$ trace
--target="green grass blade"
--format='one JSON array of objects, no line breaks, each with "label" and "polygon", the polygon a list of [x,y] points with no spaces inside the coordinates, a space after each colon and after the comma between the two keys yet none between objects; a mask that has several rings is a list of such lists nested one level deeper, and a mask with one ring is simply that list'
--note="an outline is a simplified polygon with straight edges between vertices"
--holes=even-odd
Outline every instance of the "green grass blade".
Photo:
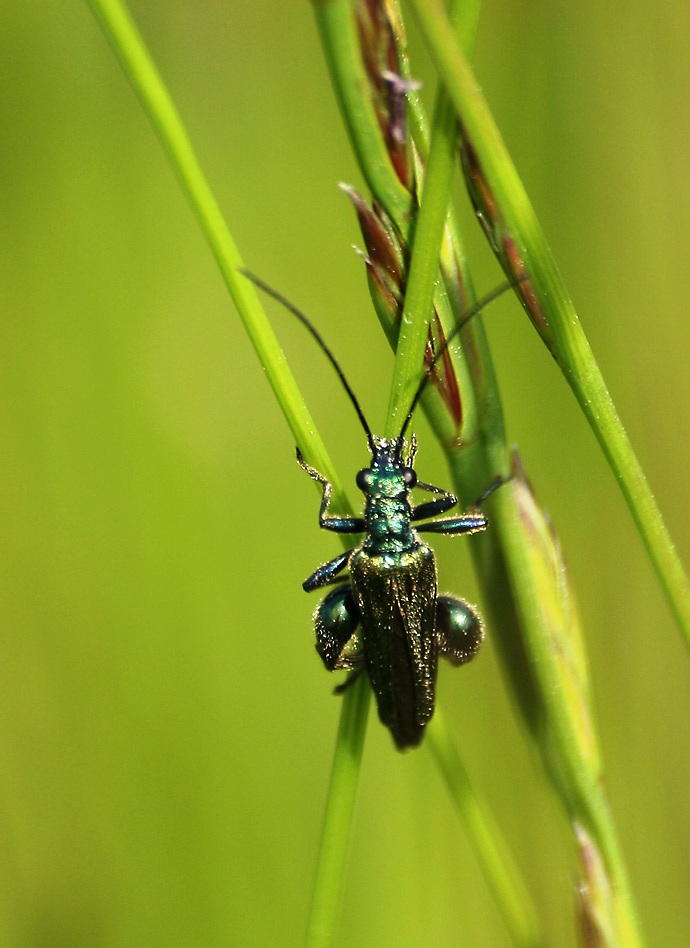
[{"label": "green grass blade", "polygon": [[[475,538],[472,545],[491,611],[501,612],[500,630],[509,678],[521,696],[521,707],[538,742],[552,779],[574,824],[580,825],[606,869],[600,878],[592,878],[588,909],[590,919],[597,917],[596,931],[605,939],[610,932],[630,946],[641,942],[626,875],[612,819],[599,786],[601,773],[582,643],[569,589],[564,593],[566,574],[556,547],[544,532],[542,515],[526,486],[523,495],[514,487],[505,489],[491,503],[490,517],[495,528],[491,535]],[[487,473],[507,470],[507,452],[501,414],[493,382],[493,375],[480,331],[472,327],[471,334],[479,339],[467,347],[477,390],[462,385],[463,407],[475,397],[482,410],[475,437],[467,437],[465,423],[452,439],[442,434],[458,491],[468,497],[466,491],[487,486]],[[405,312],[411,324],[400,331],[417,354],[407,357],[391,401],[392,412],[402,412],[400,391],[410,384],[409,371],[419,357],[427,328],[419,310],[430,311],[431,297],[448,198],[439,189],[425,215],[424,200],[416,220],[407,294],[413,293],[414,304],[406,299]],[[438,170],[449,180],[447,158],[451,153],[446,140]],[[457,267],[463,255],[456,245],[451,263]],[[439,312],[446,312],[442,295],[434,296]],[[462,311],[457,295],[454,299],[456,315]],[[507,567],[515,599],[507,588]],[[395,423],[388,422],[390,433],[397,433]],[[428,401],[435,401],[435,394],[430,391]],[[583,875],[587,879],[587,865],[583,863]]]},{"label": "green grass blade", "polygon": [[354,152],[361,166],[369,169],[368,183],[377,199],[396,222],[406,231],[409,225],[412,202],[409,194],[393,171],[370,97],[361,93],[367,88],[368,79],[358,52],[359,44],[352,0],[315,0],[314,7],[316,21],[335,92]]},{"label": "green grass blade", "polygon": [[[450,211],[449,198],[457,154],[457,122],[452,104],[442,86],[437,98],[432,125],[431,142],[419,141],[420,149],[427,158],[419,210],[416,217],[407,284],[396,349],[396,356],[387,421],[387,434],[393,438],[400,430],[420,380],[419,366],[422,366],[441,255],[444,230]],[[472,8],[456,2],[451,7],[450,15],[463,48],[471,49],[475,38],[479,15],[479,3],[474,3]]]},{"label": "green grass blade", "polygon": [[[435,111],[431,149],[426,171],[422,204],[414,223],[414,241],[405,298],[387,428],[390,437],[398,434],[419,380],[419,369],[428,332],[428,316],[434,299],[440,312],[445,313],[444,326],[450,332],[452,320],[445,291],[435,288],[439,272],[439,258],[449,207],[450,184],[455,160],[456,121],[442,94]],[[500,842],[489,843],[492,821],[487,818],[481,831],[468,827],[470,839],[478,847],[477,856],[492,884],[492,888],[518,944],[538,944],[537,926],[532,924],[536,914],[512,860],[506,860],[498,871],[494,855],[502,849]],[[359,71],[352,63],[360,56],[358,47],[348,48],[330,36],[331,30],[342,30],[342,17],[354,17],[349,2],[316,3],[315,10],[334,83],[348,85]],[[381,183],[386,176],[397,181],[391,161],[381,162],[379,148],[364,148],[356,144],[355,148],[365,177],[376,197],[395,189],[392,183]],[[457,752],[451,753],[446,749],[435,756],[452,790],[466,784],[467,777]],[[337,95],[348,130],[357,124],[358,116],[367,112],[362,106],[353,107],[350,96],[338,91]],[[425,408],[434,416],[439,430],[443,430],[445,409],[430,391],[424,401]],[[391,216],[399,234],[404,235],[408,232],[407,206],[403,215]],[[475,479],[480,485],[477,494],[487,483],[485,466],[479,460]],[[379,124],[370,123],[364,133],[360,130],[358,139],[380,136]],[[445,440],[457,446],[458,432],[445,424]],[[462,352],[458,352],[458,372],[466,372]],[[342,32],[354,41],[357,32],[351,26]],[[366,98],[366,89],[361,87],[358,93]],[[460,807],[457,814],[464,820],[464,812]],[[508,467],[506,450],[504,468]]]},{"label": "green grass blade", "polygon": [[523,884],[517,867],[499,829],[481,797],[475,791],[453,741],[443,713],[437,709],[428,730],[426,739],[468,836],[483,873],[506,923],[513,944],[519,948],[536,948],[545,944],[538,917],[529,894]]},{"label": "green grass blade", "polygon": [[532,318],[553,353],[589,422],[616,476],[686,643],[690,648],[690,584],[664,523],[655,500],[618,416],[526,193],[476,81],[449,26],[447,15],[439,0],[406,0],[411,8],[463,126],[465,135],[476,155],[491,194],[502,216],[502,224],[512,249],[529,276],[537,305],[532,307]]},{"label": "green grass blade", "polygon": [[268,320],[258,300],[254,285],[239,272],[244,265],[238,249],[210,188],[182,121],[159,73],[125,5],[119,0],[87,0],[111,45],[166,153],[171,166],[211,248],[225,282],[295,439],[306,458],[328,477],[334,485],[337,504],[344,504],[342,491],[335,472]]},{"label": "green grass blade", "polygon": [[456,122],[454,112],[442,96],[434,117],[432,140],[419,213],[416,219],[410,264],[396,351],[396,357],[386,427],[387,435],[392,438],[399,434],[421,378],[420,369],[424,362],[424,351],[428,340],[429,319],[432,309],[435,286],[439,271],[439,260],[443,231],[448,212],[448,202],[456,149]]},{"label": "green grass blade", "polygon": [[[229,290],[291,430],[305,457],[334,484],[334,504],[345,511],[348,507],[334,470],[271,327],[258,301],[253,283],[238,272],[244,266],[239,252],[207,182],[183,124],[145,45],[126,7],[117,0],[88,0],[162,144],[172,167],[210,245]],[[369,690],[363,681],[347,690],[342,700],[341,721],[337,739],[310,924],[308,944],[312,946],[331,944],[340,896],[362,748],[366,731]]]},{"label": "green grass blade", "polygon": [[333,944],[341,903],[348,846],[351,834],[356,791],[361,763],[371,691],[364,674],[345,692],[348,700],[343,706],[335,749],[330,783],[305,943],[308,948],[325,948]]},{"label": "green grass blade", "polygon": [[527,673],[533,676],[540,704],[536,735],[546,769],[562,802],[578,840],[583,832],[590,841],[590,850],[603,867],[602,875],[589,879],[590,860],[583,859],[581,874],[589,887],[587,904],[599,905],[598,930],[604,944],[637,946],[643,943],[616,828],[603,788],[601,758],[596,731],[586,653],[574,597],[558,540],[548,520],[516,462],[512,488],[501,491],[495,499],[495,506],[504,508],[494,522],[513,581],[525,649],[531,660]]}]

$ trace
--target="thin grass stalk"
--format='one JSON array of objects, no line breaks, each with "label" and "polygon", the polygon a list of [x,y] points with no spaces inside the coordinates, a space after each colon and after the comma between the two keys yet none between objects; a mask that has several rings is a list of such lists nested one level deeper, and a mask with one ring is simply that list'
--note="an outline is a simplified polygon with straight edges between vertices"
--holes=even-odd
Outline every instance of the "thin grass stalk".
[{"label": "thin grass stalk", "polygon": [[[426,179],[423,212],[414,222],[416,247],[430,248],[426,255],[422,251],[414,272],[419,273],[419,287],[411,274],[406,294],[404,324],[408,319],[418,354],[408,357],[392,386],[391,408],[386,427],[388,436],[397,436],[402,425],[401,407],[411,401],[411,395],[419,381],[419,367],[428,331],[428,319],[423,315],[429,311],[438,272],[439,247],[448,208],[448,194],[455,150],[456,129],[454,118],[442,100],[435,115],[436,144]],[[346,2],[316,6],[317,19],[338,100],[345,113],[345,122],[353,139],[353,147],[364,169],[373,169],[367,180],[380,202],[393,217],[398,234],[403,238],[409,231],[412,196],[394,203],[389,196],[398,192],[399,180],[389,162],[384,175],[380,158],[382,145],[380,124],[369,108],[353,99],[353,88],[362,96],[362,68],[356,44],[357,37],[351,10]],[[470,824],[468,831],[480,864],[497,899],[514,943],[525,947],[541,944],[536,913],[511,860],[503,861],[499,872],[496,852],[502,851],[501,842],[491,840],[492,821],[474,794],[473,815],[481,814],[482,833]],[[444,773],[449,786],[454,788],[467,779],[456,753],[437,756],[437,761],[445,760]],[[332,909],[331,922],[335,926],[335,900],[327,904]],[[312,920],[321,912],[312,905]],[[328,885],[319,883],[320,890],[326,892]],[[324,926],[317,931],[321,934],[328,929]],[[450,775],[456,763],[455,778]],[[407,392],[407,403],[400,392]],[[310,937],[315,930],[310,923]],[[342,42],[346,36],[351,43]]]},{"label": "thin grass stalk", "polygon": [[450,796],[496,902],[502,914],[513,944],[522,948],[540,948],[546,944],[538,917],[530,895],[523,882],[518,868],[496,822],[484,801],[476,792],[458,753],[454,739],[441,709],[437,708],[428,730],[427,743],[446,784]]},{"label": "thin grass stalk", "polygon": [[581,837],[586,836],[601,871],[595,876],[588,872],[593,860],[582,861],[582,897],[589,907],[598,906],[589,915],[598,918],[599,944],[607,946],[639,946],[643,941],[615,825],[603,788],[601,755],[598,744],[585,647],[569,578],[552,525],[541,509],[517,459],[514,463],[514,492],[495,501],[507,507],[496,528],[515,582],[516,601],[526,635],[525,647],[532,660],[533,675],[543,708],[539,720],[538,745],[547,771],[569,817],[582,856]]},{"label": "thin grass stalk", "polygon": [[333,86],[355,155],[360,165],[369,169],[368,183],[374,195],[392,219],[407,233],[412,211],[412,198],[395,174],[390,175],[390,161],[370,97],[362,94],[362,90],[367,88],[368,81],[361,58],[351,54],[358,46],[357,30],[351,3],[346,0],[327,1],[314,0],[317,26]]},{"label": "thin grass stalk", "polygon": [[[387,420],[387,433],[393,437],[400,429],[421,377],[420,369],[422,365],[434,295],[434,284],[439,276],[439,264],[446,225],[451,209],[449,198],[456,159],[458,129],[453,107],[442,86],[434,110],[430,144],[426,135],[417,144],[426,159],[426,169],[420,172],[417,198],[419,210],[415,218],[414,233],[399,332],[395,349],[396,355]],[[450,14],[464,48],[471,49],[474,43],[479,14],[479,2],[471,9],[460,9],[463,5],[454,1]],[[421,104],[415,97],[420,124],[425,125]],[[409,73],[406,55],[400,55],[403,72]],[[464,420],[466,425],[468,408],[464,405]],[[469,295],[467,301],[470,306],[476,301]],[[415,86],[410,82],[412,93]]]},{"label": "thin grass stalk", "polygon": [[457,128],[454,113],[441,95],[434,116],[431,145],[414,232],[407,280],[396,348],[396,354],[386,426],[387,436],[394,437],[399,433],[421,378],[432,310],[435,284],[439,277],[439,259],[443,233],[448,211],[448,202],[456,150]]},{"label": "thin grass stalk", "polygon": [[[584,651],[565,571],[557,544],[549,552],[544,570],[544,542],[538,540],[536,525],[541,515],[523,479],[517,496],[523,496],[522,509],[515,510],[510,491],[495,499],[495,506],[508,508],[505,516],[497,518],[497,533],[512,565],[518,605],[523,618],[521,625],[527,632],[525,643],[534,660],[531,664],[537,671],[536,688],[541,696],[533,720],[550,772],[570,814],[578,834],[583,833],[581,819],[588,828],[590,852],[596,852],[600,871],[583,886],[585,907],[597,904],[597,911],[590,912],[590,920],[596,916],[603,944],[639,944],[641,940],[625,868],[612,819],[601,786],[601,766],[594,725]],[[487,451],[500,464],[505,454],[505,443],[501,435],[491,443],[490,427],[487,433]],[[520,686],[524,689],[525,661],[517,661],[512,653],[508,667],[519,675]],[[532,559],[531,571],[540,582],[533,584],[523,566]],[[458,462],[457,472],[462,481],[462,457],[459,453],[454,460]],[[585,876],[592,861],[583,860]],[[574,650],[580,655],[577,662],[572,659]],[[472,547],[481,555],[481,544]],[[490,602],[501,601],[495,595]]]},{"label": "thin grass stalk", "polygon": [[[603,886],[611,896],[604,898],[603,888],[589,888],[590,904],[610,909],[610,916],[599,915],[599,933],[613,932],[629,945],[641,942],[613,823],[600,787],[601,771],[582,643],[563,564],[544,540],[539,526],[543,519],[523,477],[518,490],[506,489],[491,501],[495,533],[474,540],[473,549],[480,563],[484,587],[490,589],[489,604],[500,604],[504,643],[509,641],[507,666],[512,682],[520,681],[521,706],[527,722],[539,740],[547,767],[568,811],[604,854]],[[470,450],[461,445],[466,436],[465,420],[454,441],[445,444],[460,490],[474,469],[504,470],[508,461],[499,403],[492,387],[492,373],[480,342],[469,355],[482,386],[483,423]],[[414,241],[409,280],[415,291],[415,307],[424,305],[423,295],[431,288],[430,270],[435,273],[435,258],[428,248],[417,259],[420,229],[438,251],[442,216],[434,200],[428,214],[429,228],[423,230],[424,206],[413,224]],[[400,331],[420,349],[421,330],[407,327]],[[449,256],[458,269],[463,255],[457,250]],[[406,301],[405,308],[410,320],[421,318]],[[516,600],[506,590],[509,568]],[[404,236],[394,256],[406,255]],[[401,22],[394,27],[395,36],[403,36]],[[379,312],[390,302],[384,293]],[[415,359],[405,355],[406,365],[412,365]],[[422,272],[415,283],[415,266]],[[340,71],[332,66],[331,73],[337,77]],[[576,652],[583,660],[571,661]],[[530,669],[532,662],[537,668],[536,676]],[[321,14],[330,4],[317,8]],[[393,227],[387,228],[393,241]]]},{"label": "thin grass stalk", "polygon": [[305,941],[306,948],[328,948],[333,944],[342,904],[346,863],[354,816],[355,794],[360,771],[371,692],[365,676],[361,677],[349,688],[342,706],[320,843]]},{"label": "thin grass stalk", "polygon": [[334,505],[346,510],[347,501],[335,471],[270,324],[258,300],[254,285],[240,272],[245,267],[239,251],[201,167],[181,118],[146,46],[125,4],[119,0],[86,0],[103,30],[166,154],[172,169],[209,245],[257,355],[297,444],[306,458],[328,477],[334,487]]},{"label": "thin grass stalk", "polygon": [[473,74],[450,27],[447,14],[439,0],[406,0],[416,19],[461,123],[477,191],[484,194],[499,216],[488,215],[491,242],[507,272],[529,275],[530,291],[524,294],[525,308],[567,379],[616,477],[686,644],[690,649],[690,584],[646,479],[616,411],[531,204]]},{"label": "thin grass stalk", "polygon": [[[346,513],[349,508],[335,471],[267,318],[258,301],[253,284],[240,273],[244,265],[230,231],[214,198],[180,117],[147,48],[125,5],[118,0],[87,0],[159,138],[173,170],[208,242],[291,431],[305,458],[327,476],[334,487],[333,506]],[[334,755],[328,801],[323,826],[321,852],[315,883],[308,940],[310,946],[331,944],[342,887],[342,878],[348,847],[370,696],[369,690],[362,682],[347,691],[342,700],[341,719]]]},{"label": "thin grass stalk", "polygon": [[[396,365],[398,383],[394,382],[387,431],[391,437],[399,432],[414,390],[419,382],[419,368],[428,330],[428,320],[424,314],[430,312],[435,283],[439,277],[438,262],[448,210],[450,183],[455,157],[456,124],[442,96],[435,111],[434,134],[424,183],[421,207],[413,222],[414,242],[406,291],[399,344],[411,345],[412,356],[406,353]],[[487,837],[492,821],[488,816],[482,822],[484,833],[468,831],[481,865],[509,927],[515,944],[533,945],[541,943],[535,912],[511,860],[506,860],[498,874],[495,854],[502,849],[498,839],[487,846]],[[329,63],[331,74],[337,82],[342,75],[358,74],[360,70],[349,62],[358,56],[358,51],[333,42],[325,42],[327,57],[341,56],[341,60]],[[465,786],[467,778],[457,753],[450,754],[445,743],[446,753],[437,750],[436,759],[450,787]],[[316,9],[321,35],[328,38],[333,30],[342,31],[343,5],[336,4],[319,4]],[[367,216],[358,202],[360,217],[377,251],[386,235],[386,221]],[[457,447],[458,439],[457,427],[452,427],[443,440]],[[447,310],[448,301],[442,289],[436,294],[436,307]],[[384,259],[389,269],[398,258],[394,245]],[[377,309],[384,312],[384,322],[390,333],[391,321],[384,300]],[[481,473],[475,474],[477,482],[487,483],[486,466],[480,462]],[[357,155],[377,154],[377,148],[363,149],[360,143],[356,150]],[[378,164],[372,186],[381,187],[381,169]],[[405,217],[396,230],[400,240],[408,224]],[[394,242],[396,220],[387,230],[388,237]],[[369,133],[376,134],[381,123],[370,122]],[[338,94],[339,103],[350,101],[348,96]],[[478,809],[478,805],[466,814],[469,821]],[[345,121],[349,128],[355,120],[351,115]],[[457,355],[461,365],[464,358],[461,350]],[[388,170],[391,177],[395,174],[391,163]],[[345,78],[342,84],[351,85],[351,79]],[[351,28],[345,32],[352,37],[355,31]],[[368,181],[367,166],[361,167]],[[385,284],[385,273],[379,283]],[[459,809],[461,819],[466,815]],[[508,466],[506,451],[505,471]]]}]

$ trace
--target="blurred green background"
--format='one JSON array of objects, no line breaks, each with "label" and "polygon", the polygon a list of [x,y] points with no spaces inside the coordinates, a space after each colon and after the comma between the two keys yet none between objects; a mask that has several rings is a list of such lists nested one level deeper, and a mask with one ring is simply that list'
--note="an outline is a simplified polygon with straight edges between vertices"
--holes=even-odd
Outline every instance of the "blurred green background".
[{"label": "blurred green background", "polygon": [[[0,944],[25,948],[299,945],[303,935],[338,712],[332,686],[313,649],[312,608],[299,583],[339,547],[317,528],[317,494],[294,462],[294,447],[211,258],[150,128],[85,3],[3,0],[0,23]],[[566,279],[611,390],[685,562],[690,552],[687,274],[690,255],[690,6],[677,0],[606,5],[486,0],[479,34],[476,69]],[[344,365],[375,427],[384,420],[391,359],[368,301],[353,214],[335,182],[361,183],[333,102],[309,4],[137,0],[131,8],[185,120],[247,264],[313,315]],[[687,887],[690,881],[689,708],[690,665],[611,475],[558,372],[514,302],[504,298],[487,319],[511,434],[564,542],[588,638],[609,792],[650,945],[688,945]],[[371,715],[339,941],[342,946],[506,946],[505,931],[426,749],[400,756]],[[473,778],[496,812],[533,894],[552,945],[572,946],[576,866],[570,832],[506,696],[489,634],[482,656],[467,670],[442,670],[439,694]],[[272,320],[345,481],[367,458],[362,432],[326,362],[290,316],[271,307]],[[472,599],[475,594],[464,542],[437,541],[442,584]],[[491,289],[501,279],[461,195],[479,290]],[[420,417],[419,475],[435,484],[448,482],[440,455]],[[412,34],[413,69],[433,92],[432,75]]]}]

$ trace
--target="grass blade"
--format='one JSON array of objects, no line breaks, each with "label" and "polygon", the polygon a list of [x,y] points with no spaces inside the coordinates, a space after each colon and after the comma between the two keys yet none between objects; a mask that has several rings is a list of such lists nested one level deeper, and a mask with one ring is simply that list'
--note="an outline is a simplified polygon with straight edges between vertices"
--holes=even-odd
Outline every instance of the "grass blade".
[{"label": "grass blade", "polygon": [[530,202],[476,81],[449,24],[445,10],[439,0],[406,0],[414,14],[463,127],[463,134],[479,166],[479,172],[501,216],[493,224],[494,246],[499,247],[499,257],[512,275],[528,273],[533,294],[526,294],[525,304],[533,322],[560,366],[592,428],[620,486],[686,643],[690,649],[690,585],[653,495],[616,411]]}]

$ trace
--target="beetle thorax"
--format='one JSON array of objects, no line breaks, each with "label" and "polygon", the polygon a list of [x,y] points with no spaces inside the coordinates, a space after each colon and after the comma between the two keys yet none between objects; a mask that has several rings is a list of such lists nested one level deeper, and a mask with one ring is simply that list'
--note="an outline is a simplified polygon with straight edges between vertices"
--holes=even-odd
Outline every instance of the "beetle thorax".
[{"label": "beetle thorax", "polygon": [[396,553],[411,549],[419,543],[411,526],[411,506],[409,500],[410,477],[414,473],[401,461],[399,452],[400,443],[376,438],[371,467],[361,470],[356,481],[366,497],[365,514],[367,533],[363,546],[371,552],[386,553]]}]

